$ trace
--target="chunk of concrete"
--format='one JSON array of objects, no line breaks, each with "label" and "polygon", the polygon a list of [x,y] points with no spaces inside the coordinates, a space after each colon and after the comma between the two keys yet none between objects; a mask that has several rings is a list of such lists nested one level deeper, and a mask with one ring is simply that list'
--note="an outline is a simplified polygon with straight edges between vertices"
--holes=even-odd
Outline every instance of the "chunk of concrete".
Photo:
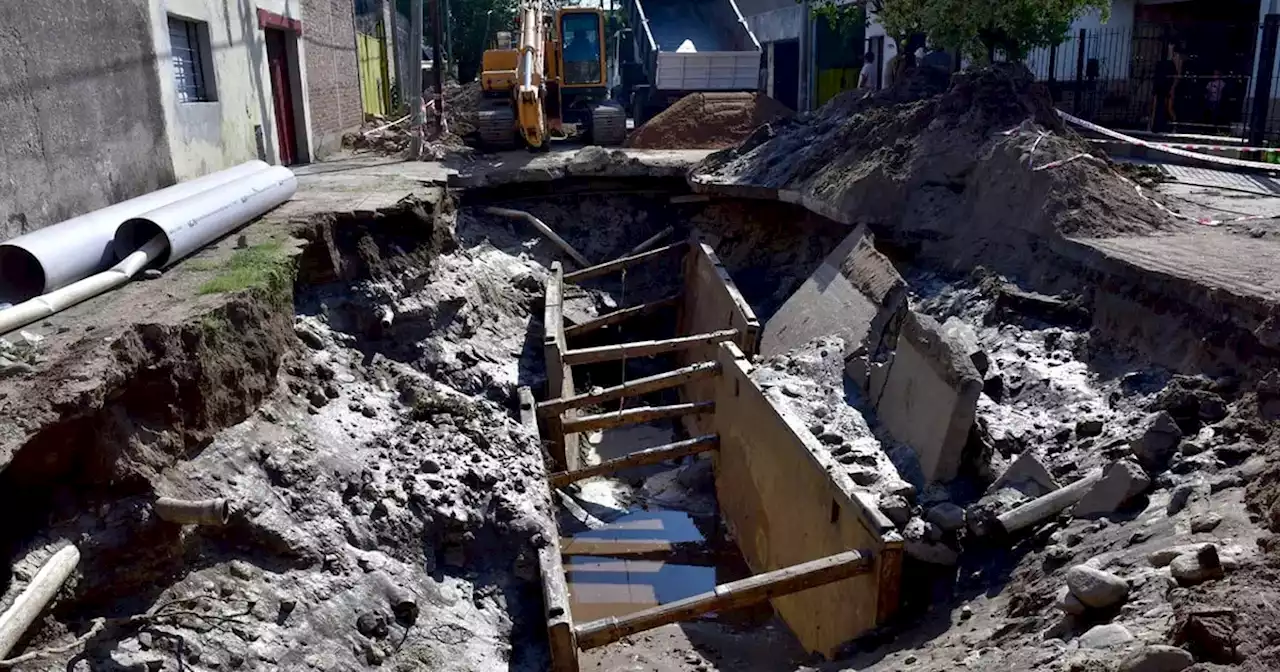
[{"label": "chunk of concrete", "polygon": [[975,415],[977,402],[982,390],[982,379],[962,349],[946,337],[937,321],[928,316],[911,312],[903,322],[894,353],[888,363],[871,371],[869,393],[881,422],[892,436],[915,450],[926,482],[947,481],[956,476]]},{"label": "chunk of concrete", "polygon": [[769,357],[791,350],[817,337],[835,335],[844,339],[846,360],[857,352],[879,362],[892,349],[898,337],[898,331],[907,311],[908,286],[888,259],[876,251],[872,237],[864,226],[858,226],[839,244],[763,326],[760,342],[760,354]]},{"label": "chunk of concrete", "polygon": [[1121,624],[1110,623],[1092,627],[1078,638],[1080,648],[1091,649],[1106,649],[1125,645],[1134,640],[1133,634]]},{"label": "chunk of concrete", "polygon": [[897,495],[884,494],[879,497],[878,505],[882,513],[891,520],[896,527],[900,528],[906,525],[911,517],[911,507],[905,498]]},{"label": "chunk of concrete", "polygon": [[1215,545],[1206,544],[1194,553],[1185,553],[1173,559],[1169,566],[1173,577],[1184,587],[1196,585],[1211,580],[1222,578],[1225,574]]},{"label": "chunk of concrete", "polygon": [[964,509],[950,502],[944,502],[930,508],[925,517],[926,521],[936,525],[945,532],[953,532],[964,527],[965,523],[965,513]]},{"label": "chunk of concrete", "polygon": [[1180,672],[1194,664],[1194,657],[1186,650],[1176,647],[1164,645],[1149,645],[1132,654],[1122,662],[1119,668],[1119,672]]},{"label": "chunk of concrete", "polygon": [[1123,603],[1127,598],[1129,590],[1127,582],[1117,575],[1086,565],[1075,565],[1066,572],[1066,584],[1071,593],[1085,606],[1096,609],[1108,609]]},{"label": "chunk of concrete", "polygon": [[986,376],[990,368],[990,358],[980,345],[976,331],[966,322],[956,317],[950,317],[943,324],[943,331],[971,361],[981,376]]},{"label": "chunk of concrete", "polygon": [[1165,471],[1183,435],[1174,418],[1166,411],[1160,411],[1148,417],[1143,426],[1142,434],[1131,445],[1131,450],[1144,468],[1153,473]]},{"label": "chunk of concrete", "polygon": [[1100,480],[1076,503],[1073,514],[1076,518],[1088,518],[1104,516],[1113,513],[1150,486],[1150,479],[1140,466],[1131,460],[1126,459],[1112,463],[1107,469]]},{"label": "chunk of concrete", "polygon": [[1020,492],[1030,498],[1041,497],[1060,488],[1059,483],[1035,456],[1029,451],[1022,452],[986,492],[990,494],[1005,488],[1011,488]]}]

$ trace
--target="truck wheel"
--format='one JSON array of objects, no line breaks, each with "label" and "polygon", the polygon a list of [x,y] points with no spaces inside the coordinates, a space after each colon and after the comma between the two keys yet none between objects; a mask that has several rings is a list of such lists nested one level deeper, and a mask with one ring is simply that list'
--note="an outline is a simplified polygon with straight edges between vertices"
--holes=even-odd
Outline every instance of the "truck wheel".
[{"label": "truck wheel", "polygon": [[601,146],[620,146],[626,138],[626,113],[620,106],[610,103],[603,103],[591,108],[591,129],[592,143]]}]

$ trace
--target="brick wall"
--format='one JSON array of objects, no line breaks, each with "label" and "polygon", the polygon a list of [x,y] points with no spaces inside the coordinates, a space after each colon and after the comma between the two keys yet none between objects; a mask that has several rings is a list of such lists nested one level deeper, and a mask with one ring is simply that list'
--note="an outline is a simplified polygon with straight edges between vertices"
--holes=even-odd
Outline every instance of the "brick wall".
[{"label": "brick wall", "polygon": [[313,138],[312,143],[317,158],[322,158],[340,147],[342,133],[362,124],[362,114],[353,18],[354,14],[353,0],[302,0],[307,77],[311,109]]}]

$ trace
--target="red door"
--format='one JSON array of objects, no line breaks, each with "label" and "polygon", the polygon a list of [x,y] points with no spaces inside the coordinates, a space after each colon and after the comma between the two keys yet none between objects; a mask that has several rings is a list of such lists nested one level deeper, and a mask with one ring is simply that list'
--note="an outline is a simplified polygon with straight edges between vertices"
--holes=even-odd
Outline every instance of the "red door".
[{"label": "red door", "polygon": [[290,72],[286,33],[276,29],[264,29],[273,97],[276,132],[279,148],[280,165],[291,165],[297,161],[297,150],[294,119],[294,107],[290,82]]}]

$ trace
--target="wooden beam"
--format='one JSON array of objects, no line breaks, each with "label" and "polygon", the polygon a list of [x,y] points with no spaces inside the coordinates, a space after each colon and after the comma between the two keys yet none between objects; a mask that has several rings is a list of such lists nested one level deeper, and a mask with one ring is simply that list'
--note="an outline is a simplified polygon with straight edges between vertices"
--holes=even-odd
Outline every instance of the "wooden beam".
[{"label": "wooden beam", "polygon": [[664,406],[642,407],[595,415],[584,416],[567,420],[563,424],[563,431],[567,434],[609,429],[628,425],[639,424],[689,415],[714,412],[715,402],[705,402],[686,403]]},{"label": "wooden beam", "polygon": [[[561,397],[573,394],[571,369],[563,363],[562,354],[566,347],[563,326],[563,265],[558,261],[551,263],[551,274],[546,283],[544,307],[544,362],[547,380],[546,396],[551,397]],[[577,466],[572,454],[575,449],[567,440],[562,425],[562,418],[558,415],[544,416],[544,437],[547,441],[548,450],[557,468],[570,470]]]},{"label": "wooden beam", "polygon": [[623,269],[636,264],[656,258],[667,253],[683,249],[687,241],[680,242],[638,254],[621,257],[612,261],[581,269],[565,275],[564,281],[573,283],[580,282]]},{"label": "wooden beam", "polygon": [[[652,539],[572,539],[561,539],[561,552],[563,557],[584,556],[603,557],[630,560],[645,560],[684,565],[714,566],[718,559],[723,560],[722,553],[707,546],[706,542],[674,542]],[[572,564],[566,572],[572,574]]]},{"label": "wooden beam", "polygon": [[615,324],[640,316],[649,314],[667,308],[677,306],[682,297],[680,293],[669,297],[655,301],[614,311],[580,324],[565,328],[565,338],[573,338]]},{"label": "wooden beam", "polygon": [[663,605],[650,608],[622,617],[610,617],[581,624],[575,628],[579,647],[583,650],[599,647],[633,634],[669,624],[689,620],[709,612],[726,611],[823,585],[868,572],[872,569],[873,561],[871,552],[853,550],[718,586],[714,590]]},{"label": "wooden beam", "polygon": [[545,416],[558,415],[566,410],[583,407],[631,396],[638,396],[683,385],[689,381],[717,376],[721,366],[715,362],[701,362],[679,369],[634,380],[595,392],[541,402],[538,406],[538,414]]},{"label": "wooden beam", "polygon": [[552,488],[557,488],[598,475],[611,473],[627,468],[655,464],[687,456],[717,449],[719,445],[718,435],[705,435],[695,438],[637,451],[624,456],[605,461],[599,464],[574,471],[553,473],[550,478]]},{"label": "wooden beam", "polygon": [[735,329],[726,329],[712,332],[659,340],[642,341],[611,345],[568,350],[563,353],[563,359],[567,364],[574,365],[616,361],[628,358],[654,356],[688,349],[696,346],[719,343],[736,339],[740,332]]},{"label": "wooden beam", "polygon": [[579,672],[577,636],[572,621],[569,593],[561,557],[559,539],[539,549],[538,554],[551,663],[551,672]]}]

